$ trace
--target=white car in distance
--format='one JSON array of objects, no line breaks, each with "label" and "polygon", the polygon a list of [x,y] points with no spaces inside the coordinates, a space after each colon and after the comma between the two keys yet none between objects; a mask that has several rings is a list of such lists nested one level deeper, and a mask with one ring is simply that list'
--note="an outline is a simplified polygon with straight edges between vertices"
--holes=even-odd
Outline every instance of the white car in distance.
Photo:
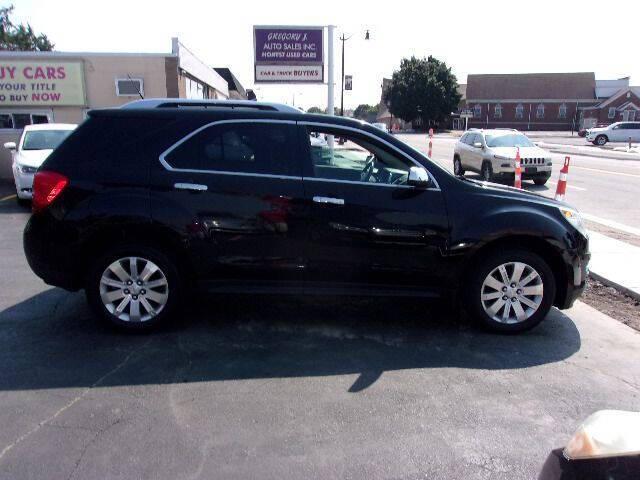
[{"label": "white car in distance", "polygon": [[72,124],[38,124],[25,126],[18,143],[10,142],[5,143],[4,147],[12,152],[12,167],[18,203],[23,204],[29,202],[32,198],[32,191],[34,174],[50,154],[78,125]]},{"label": "white car in distance", "polygon": [[587,130],[586,140],[596,145],[600,146],[604,145],[608,142],[640,142],[640,122],[617,122],[605,127],[592,128]]}]

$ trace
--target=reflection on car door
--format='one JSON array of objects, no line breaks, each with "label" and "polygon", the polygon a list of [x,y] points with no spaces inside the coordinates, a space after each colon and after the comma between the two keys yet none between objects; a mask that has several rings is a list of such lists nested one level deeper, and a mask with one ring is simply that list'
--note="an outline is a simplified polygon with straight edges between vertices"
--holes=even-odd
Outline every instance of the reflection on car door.
[{"label": "reflection on car door", "polygon": [[[448,225],[444,201],[441,191],[435,186],[426,190],[406,185],[407,172],[414,163],[389,145],[371,136],[346,130],[301,124],[300,154],[304,161],[303,170],[305,194],[305,202],[309,209],[307,264],[306,278],[309,282],[321,284],[328,281],[333,286],[342,284],[361,285],[372,283],[394,288],[437,286],[445,271],[445,261],[440,253],[445,245]],[[332,150],[330,146],[312,146],[309,141],[310,133],[319,130],[324,134],[340,136],[348,141]]]},{"label": "reflection on car door", "polygon": [[193,262],[205,278],[230,286],[237,280],[262,282],[287,281],[297,282],[302,280],[303,244],[306,233],[304,221],[300,215],[303,197],[303,189],[300,163],[293,150],[297,138],[295,122],[253,121],[217,122],[201,130],[164,154],[151,171],[151,202],[153,219],[160,224],[173,226],[193,253]]}]

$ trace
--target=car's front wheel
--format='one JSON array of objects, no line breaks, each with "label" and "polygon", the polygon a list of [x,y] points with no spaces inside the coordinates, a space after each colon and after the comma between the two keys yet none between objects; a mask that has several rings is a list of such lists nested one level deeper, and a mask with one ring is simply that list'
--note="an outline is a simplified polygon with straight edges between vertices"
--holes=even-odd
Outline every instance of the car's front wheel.
[{"label": "car's front wheel", "polygon": [[493,251],[480,260],[471,273],[467,286],[466,298],[468,311],[483,325],[493,331],[509,333],[521,332],[532,328],[543,320],[551,308],[555,294],[556,288],[554,276],[547,262],[538,254],[525,250],[513,248]]},{"label": "car's front wheel", "polygon": [[544,176],[546,177],[538,177],[534,178],[534,181],[535,185],[541,186],[545,185],[549,178],[549,177]]},{"label": "car's front wheel", "polygon": [[482,180],[487,182],[491,182],[493,178],[493,174],[492,167],[490,162],[484,162],[482,165],[481,170],[481,174]]},{"label": "car's front wheel", "polygon": [[173,313],[179,302],[181,294],[180,275],[172,260],[160,251],[150,247],[134,245],[115,249],[99,258],[94,262],[88,275],[85,290],[90,305],[97,315],[116,327],[132,330],[148,330],[163,322]]},{"label": "car's front wheel", "polygon": [[458,155],[455,155],[453,160],[454,174],[454,175],[459,176],[461,176],[465,174],[465,170],[462,166],[460,158]]},{"label": "car's front wheel", "polygon": [[595,145],[601,146],[605,145],[607,143],[608,139],[605,135],[599,135],[595,138],[594,143]]}]

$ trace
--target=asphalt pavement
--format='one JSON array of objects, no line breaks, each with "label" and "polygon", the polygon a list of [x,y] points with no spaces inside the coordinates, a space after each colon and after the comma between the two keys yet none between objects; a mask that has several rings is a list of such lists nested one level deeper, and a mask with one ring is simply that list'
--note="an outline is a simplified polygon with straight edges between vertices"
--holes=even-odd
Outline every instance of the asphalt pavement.
[{"label": "asphalt pavement", "polygon": [[554,309],[539,327],[521,336],[488,335],[456,316],[444,305],[417,301],[329,298],[207,296],[181,313],[179,322],[151,335],[118,334],[94,320],[81,293],[70,293],[45,285],[30,272],[22,251],[21,233],[29,214],[11,199],[0,200],[0,452],[0,479],[138,478],[143,479],[429,478],[502,479],[535,478],[550,450],[563,446],[579,423],[596,410],[608,408],[640,410],[640,334],[581,303],[564,313]]}]

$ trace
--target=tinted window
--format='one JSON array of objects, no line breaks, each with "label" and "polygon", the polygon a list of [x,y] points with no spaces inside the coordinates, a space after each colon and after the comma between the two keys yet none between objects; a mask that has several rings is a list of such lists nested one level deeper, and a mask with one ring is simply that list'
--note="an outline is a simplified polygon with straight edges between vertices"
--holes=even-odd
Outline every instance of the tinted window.
[{"label": "tinted window", "polygon": [[640,124],[634,123],[624,123],[620,125],[620,127],[621,129],[630,130],[640,129]]},{"label": "tinted window", "polygon": [[[314,177],[337,180],[400,185],[406,184],[411,162],[377,145],[364,136],[330,130],[322,130],[311,128],[308,131],[309,144]],[[332,135],[334,143],[333,147],[330,146]]]},{"label": "tinted window", "polygon": [[165,159],[175,169],[209,170],[286,175],[296,175],[298,170],[294,158],[295,144],[293,126],[287,124],[267,123],[232,123],[211,126],[192,136],[169,153]]}]

